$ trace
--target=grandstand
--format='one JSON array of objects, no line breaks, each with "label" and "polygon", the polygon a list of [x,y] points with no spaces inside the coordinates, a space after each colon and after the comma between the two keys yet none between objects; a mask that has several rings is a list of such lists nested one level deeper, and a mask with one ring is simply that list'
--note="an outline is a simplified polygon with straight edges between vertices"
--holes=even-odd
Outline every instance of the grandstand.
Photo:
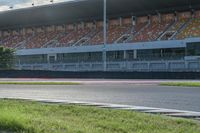
[{"label": "grandstand", "polygon": [[[185,0],[170,0],[163,2],[156,0],[149,1],[147,0],[107,0],[108,7],[107,18],[107,43],[106,47],[107,55],[107,71],[185,71],[200,71],[200,1],[196,0],[191,1]],[[0,41],[3,46],[16,49],[16,69],[29,70],[75,71],[103,71],[102,53],[104,40],[103,35],[103,0],[83,0],[79,1],[67,2],[36,7],[7,11],[0,13]]]}]

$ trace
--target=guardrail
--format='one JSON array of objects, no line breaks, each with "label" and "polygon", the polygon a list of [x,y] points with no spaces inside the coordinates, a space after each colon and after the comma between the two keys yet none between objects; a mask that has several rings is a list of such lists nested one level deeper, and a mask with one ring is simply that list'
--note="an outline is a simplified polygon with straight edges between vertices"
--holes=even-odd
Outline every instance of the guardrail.
[{"label": "guardrail", "polygon": [[[161,61],[123,61],[111,62],[107,62],[107,71],[120,71],[124,72],[125,71],[129,72],[133,71],[140,72],[200,72],[200,61],[196,61],[176,60],[171,60],[165,61],[159,60]],[[15,68],[19,70],[41,70],[60,71],[103,71],[103,63],[101,62],[80,62],[78,63],[51,63],[31,64],[17,64]]]}]

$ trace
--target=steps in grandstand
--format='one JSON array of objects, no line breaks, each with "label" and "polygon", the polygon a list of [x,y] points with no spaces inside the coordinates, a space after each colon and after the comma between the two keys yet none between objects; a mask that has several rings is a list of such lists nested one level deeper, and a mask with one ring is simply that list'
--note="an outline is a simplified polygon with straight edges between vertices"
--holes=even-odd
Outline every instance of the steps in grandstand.
[{"label": "steps in grandstand", "polygon": [[56,46],[56,44],[59,42],[56,40],[50,40],[50,41],[43,45],[42,48],[57,47]]},{"label": "steps in grandstand", "polygon": [[130,34],[125,34],[123,35],[114,42],[115,43],[124,43],[128,41],[130,41],[130,39],[132,35]]},{"label": "steps in grandstand", "polygon": [[72,46],[82,46],[89,42],[90,39],[96,35],[97,31],[95,30],[91,30],[93,31],[89,32],[85,35],[80,38],[76,43],[72,44]]},{"label": "steps in grandstand", "polygon": [[88,42],[89,38],[85,37],[82,38],[72,45],[73,46],[81,46]]},{"label": "steps in grandstand", "polygon": [[25,40],[21,42],[17,44],[16,44],[14,48],[17,49],[23,49],[25,46],[26,40]]},{"label": "steps in grandstand", "polygon": [[[157,40],[164,40],[162,38],[168,34],[168,33],[172,33],[173,31],[171,31],[171,29],[175,24],[176,26],[177,21],[175,21],[171,23],[163,32],[158,38]],[[173,34],[174,34],[175,33],[173,33]]]},{"label": "steps in grandstand", "polygon": [[31,36],[27,38],[25,38],[27,39],[17,44],[15,48],[18,49],[26,49],[27,41],[28,41],[33,37],[35,36],[33,35]]},{"label": "steps in grandstand", "polygon": [[133,40],[134,37],[138,35],[142,32],[147,28],[149,27],[151,23],[149,22],[137,32],[134,33],[131,37],[131,39],[129,37],[129,40],[131,40],[131,41],[129,41],[128,41],[125,43],[130,42]]},{"label": "steps in grandstand", "polygon": [[181,32],[191,23],[193,19],[192,18],[190,19],[179,28],[171,37],[170,40],[172,40],[176,39],[176,36]]},{"label": "steps in grandstand", "polygon": [[134,31],[134,26],[131,26],[127,32],[126,30],[126,33],[121,36],[114,42],[115,44],[118,43],[126,43],[130,41],[131,41],[131,40],[133,36],[133,34],[137,33],[132,31]]}]

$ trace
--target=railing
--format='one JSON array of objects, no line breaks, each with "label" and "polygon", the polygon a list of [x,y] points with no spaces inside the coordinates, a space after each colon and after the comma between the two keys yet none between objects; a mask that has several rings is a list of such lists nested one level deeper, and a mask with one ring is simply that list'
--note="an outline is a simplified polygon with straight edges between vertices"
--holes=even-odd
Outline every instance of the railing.
[{"label": "railing", "polygon": [[[192,61],[180,60],[159,60],[155,61],[123,61],[107,62],[107,71],[133,71],[146,72],[146,71],[150,72],[155,71],[174,72],[189,72],[191,71],[196,72],[200,72],[200,61],[196,60]],[[25,70],[42,70],[61,71],[103,71],[103,63],[101,62],[80,62],[78,63],[48,63],[28,64],[19,64],[21,63],[16,64],[16,69]]]}]

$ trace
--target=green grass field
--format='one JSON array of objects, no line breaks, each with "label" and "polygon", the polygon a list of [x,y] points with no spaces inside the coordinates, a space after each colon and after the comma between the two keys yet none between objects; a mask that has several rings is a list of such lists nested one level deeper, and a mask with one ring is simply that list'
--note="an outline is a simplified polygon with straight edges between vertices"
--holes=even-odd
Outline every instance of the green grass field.
[{"label": "green grass field", "polygon": [[0,81],[0,85],[80,85],[80,83],[72,82],[24,82],[18,81],[20,82],[16,81]]},{"label": "green grass field", "polygon": [[166,83],[162,83],[159,85],[164,86],[176,86],[189,87],[200,87],[200,82],[168,82]]},{"label": "green grass field", "polygon": [[9,131],[19,133],[200,133],[200,123],[197,121],[188,120],[184,119],[180,119],[163,116],[146,114],[129,111],[116,110],[108,109],[102,109],[93,107],[89,107],[74,105],[50,104],[41,103],[24,101],[20,100],[0,100],[0,132],[5,131]]}]

